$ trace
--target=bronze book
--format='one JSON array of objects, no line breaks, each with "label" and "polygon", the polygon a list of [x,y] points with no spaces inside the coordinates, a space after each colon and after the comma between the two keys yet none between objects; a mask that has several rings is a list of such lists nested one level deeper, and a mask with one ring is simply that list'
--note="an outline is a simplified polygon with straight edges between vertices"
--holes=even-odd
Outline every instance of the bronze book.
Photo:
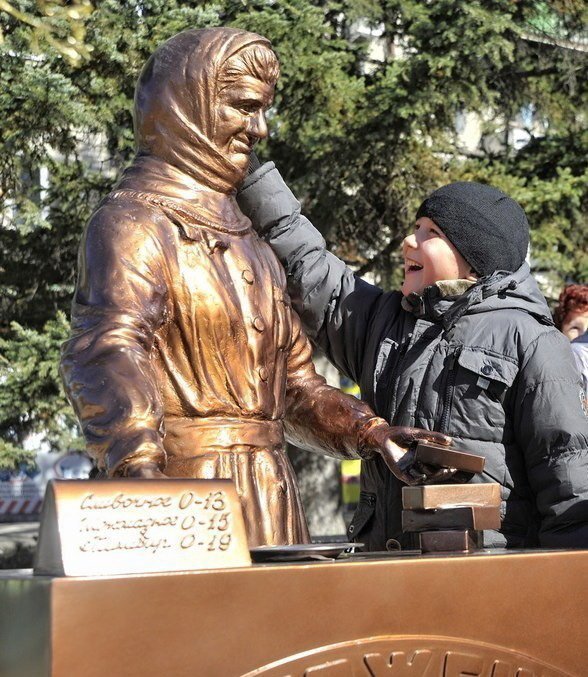
[{"label": "bronze book", "polygon": [[415,451],[415,460],[425,463],[442,467],[453,468],[462,471],[473,473],[480,473],[484,470],[485,461],[484,457],[435,444],[420,441]]},{"label": "bronze book", "polygon": [[452,484],[430,485],[403,487],[402,494],[403,508],[409,510],[423,510],[467,506],[500,506],[500,485],[496,483],[471,483],[467,484]]},{"label": "bronze book", "polygon": [[499,506],[473,506],[469,507],[459,507],[431,510],[402,510],[402,532],[417,532],[433,530],[456,529],[473,529],[478,530],[499,529],[501,524]]},{"label": "bronze book", "polygon": [[419,535],[419,545],[423,553],[432,552],[448,552],[471,551],[481,547],[483,542],[482,536],[480,532],[472,530],[449,530],[445,531],[435,531],[421,532]]}]

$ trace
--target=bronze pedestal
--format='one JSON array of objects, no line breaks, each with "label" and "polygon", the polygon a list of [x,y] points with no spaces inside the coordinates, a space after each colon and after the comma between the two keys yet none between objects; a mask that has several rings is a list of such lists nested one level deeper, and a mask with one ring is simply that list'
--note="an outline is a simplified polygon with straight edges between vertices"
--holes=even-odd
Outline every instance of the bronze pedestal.
[{"label": "bronze pedestal", "polygon": [[588,663],[586,587],[588,579],[588,551],[408,557],[295,565],[263,565],[233,570],[94,578],[34,578],[26,571],[0,576],[0,674],[4,677],[162,677],[228,677],[240,675],[287,676],[400,675],[514,677],[585,674]]}]

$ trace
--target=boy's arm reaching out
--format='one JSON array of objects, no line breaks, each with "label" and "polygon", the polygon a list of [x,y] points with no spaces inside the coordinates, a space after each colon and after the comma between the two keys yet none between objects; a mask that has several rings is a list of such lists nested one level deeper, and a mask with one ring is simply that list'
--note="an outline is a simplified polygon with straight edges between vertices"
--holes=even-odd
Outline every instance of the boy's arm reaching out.
[{"label": "boy's arm reaching out", "polygon": [[360,380],[370,322],[382,293],[381,289],[359,278],[339,259],[327,250],[323,237],[301,213],[300,204],[284,181],[272,162],[263,165],[248,177],[237,197],[241,209],[251,220],[256,230],[271,246],[286,270],[288,289],[307,335],[321,347],[331,362],[343,373],[356,382]]}]

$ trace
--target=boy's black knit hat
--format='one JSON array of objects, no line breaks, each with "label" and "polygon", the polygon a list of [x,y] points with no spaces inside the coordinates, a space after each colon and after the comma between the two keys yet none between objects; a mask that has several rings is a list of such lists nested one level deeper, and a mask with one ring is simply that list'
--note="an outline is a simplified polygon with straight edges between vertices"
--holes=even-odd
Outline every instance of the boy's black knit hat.
[{"label": "boy's black knit hat", "polygon": [[472,267],[478,275],[485,276],[497,270],[516,271],[525,260],[529,243],[529,225],[524,211],[518,203],[499,190],[490,186],[474,182],[456,182],[440,188],[427,197],[418,210],[416,218],[428,217],[438,225],[449,240]]}]

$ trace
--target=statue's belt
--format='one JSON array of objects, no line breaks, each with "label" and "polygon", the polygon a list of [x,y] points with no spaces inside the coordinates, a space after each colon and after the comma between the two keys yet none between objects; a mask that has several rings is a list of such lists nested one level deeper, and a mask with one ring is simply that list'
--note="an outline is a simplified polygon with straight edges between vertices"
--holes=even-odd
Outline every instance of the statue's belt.
[{"label": "statue's belt", "polygon": [[222,448],[233,451],[252,451],[257,448],[272,449],[284,446],[284,437],[283,422],[279,420],[268,420],[221,417],[170,417],[165,419],[165,427],[166,433],[164,443],[168,455],[183,456],[192,456],[212,450]]}]

